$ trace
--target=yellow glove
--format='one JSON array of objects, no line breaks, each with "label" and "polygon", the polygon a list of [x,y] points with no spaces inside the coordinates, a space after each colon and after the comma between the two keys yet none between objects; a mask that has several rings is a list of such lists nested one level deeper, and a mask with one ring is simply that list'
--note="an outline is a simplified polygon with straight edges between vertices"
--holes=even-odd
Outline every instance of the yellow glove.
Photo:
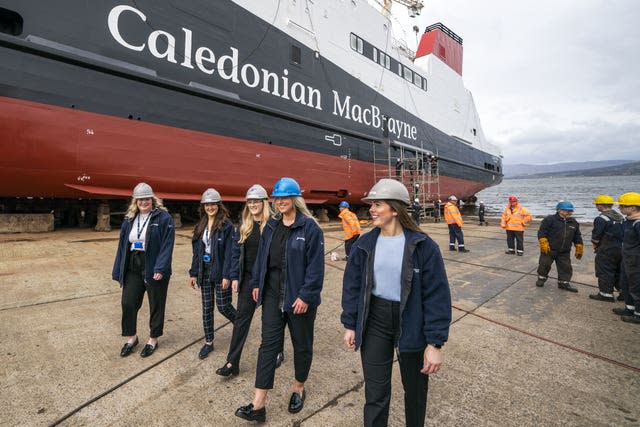
[{"label": "yellow glove", "polygon": [[541,237],[543,238],[539,238],[539,242],[541,253],[545,254],[549,254],[551,250],[549,242],[547,238],[545,237]]},{"label": "yellow glove", "polygon": [[575,255],[576,259],[580,260],[582,258],[584,250],[584,245],[579,243],[577,244],[575,244]]}]

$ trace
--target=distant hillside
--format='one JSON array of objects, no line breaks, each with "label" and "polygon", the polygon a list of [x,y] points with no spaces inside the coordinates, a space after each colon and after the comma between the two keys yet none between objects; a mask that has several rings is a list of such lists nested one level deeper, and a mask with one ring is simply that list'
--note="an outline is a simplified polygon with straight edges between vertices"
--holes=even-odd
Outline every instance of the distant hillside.
[{"label": "distant hillside", "polygon": [[640,175],[640,162],[634,162],[630,163],[627,163],[615,166],[604,167],[585,170],[578,170],[550,173],[544,173],[525,176],[513,177],[514,179],[523,178],[543,178],[552,176],[555,177],[586,177],[609,176],[623,176]]},{"label": "distant hillside", "polygon": [[503,168],[505,178],[527,178],[537,176],[541,176],[558,175],[559,172],[573,172],[587,170],[591,170],[612,167],[624,164],[635,162],[635,160],[609,160],[605,161],[573,162],[556,163],[544,165],[524,164],[515,164],[511,165],[505,164]]}]

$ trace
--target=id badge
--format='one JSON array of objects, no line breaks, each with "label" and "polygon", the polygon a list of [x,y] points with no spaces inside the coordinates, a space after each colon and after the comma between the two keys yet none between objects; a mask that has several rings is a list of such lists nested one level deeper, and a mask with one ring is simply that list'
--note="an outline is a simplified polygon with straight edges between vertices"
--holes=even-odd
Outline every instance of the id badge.
[{"label": "id badge", "polygon": [[211,262],[211,258],[210,254],[206,253],[203,256],[203,260],[205,263],[209,263]]},{"label": "id badge", "polygon": [[134,242],[133,243],[133,249],[136,250],[140,250],[140,251],[144,250],[144,242],[140,241],[136,241]]}]

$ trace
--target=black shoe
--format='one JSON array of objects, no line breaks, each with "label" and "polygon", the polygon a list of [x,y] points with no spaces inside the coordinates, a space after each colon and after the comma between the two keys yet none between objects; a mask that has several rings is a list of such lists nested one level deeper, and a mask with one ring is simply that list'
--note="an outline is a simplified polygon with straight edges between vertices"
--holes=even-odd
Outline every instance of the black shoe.
[{"label": "black shoe", "polygon": [[137,346],[139,342],[137,336],[135,340],[133,343],[125,343],[121,350],[120,355],[121,357],[125,357],[131,354],[136,346]]},{"label": "black shoe", "polygon": [[276,358],[276,368],[278,368],[281,366],[285,359],[284,353],[283,352],[279,352]]},{"label": "black shoe", "polygon": [[543,287],[545,283],[545,279],[540,279],[540,278],[535,282],[537,283],[535,283],[537,287]]},{"label": "black shoe", "polygon": [[235,412],[236,416],[245,420],[251,421],[266,422],[266,409],[265,407],[258,409],[254,410],[253,404],[251,403],[247,405],[239,407]]},{"label": "black shoe", "polygon": [[506,250],[505,253],[505,254],[509,254],[511,255],[515,254],[515,251],[510,250]]},{"label": "black shoe", "polygon": [[620,295],[619,293],[616,299],[618,301],[624,301],[624,296],[621,292]]},{"label": "black shoe", "polygon": [[294,392],[292,393],[288,407],[288,411],[291,413],[296,413],[300,412],[303,408],[305,399],[306,397],[306,393],[304,389],[302,393]]},{"label": "black shoe", "polygon": [[225,363],[222,367],[217,369],[215,373],[218,375],[225,377],[228,377],[232,375],[236,376],[239,375],[239,368],[235,366],[228,367],[229,363]]},{"label": "black shoe", "polygon": [[467,253],[471,251],[467,249],[463,247],[464,248],[458,248],[458,252],[463,253]]},{"label": "black shoe", "polygon": [[198,355],[199,359],[203,359],[207,357],[209,354],[209,353],[213,352],[214,348],[213,344],[204,344],[202,348],[200,350]]},{"label": "black shoe", "polygon": [[614,302],[614,300],[613,296],[605,296],[600,293],[596,293],[598,294],[590,294],[589,297],[591,299],[601,301]]},{"label": "black shoe", "polygon": [[152,355],[159,345],[160,344],[156,343],[155,346],[148,344],[145,345],[140,354],[141,358],[145,358]]},{"label": "black shoe", "polygon": [[612,311],[614,314],[622,316],[631,316],[635,313],[633,312],[635,311],[627,309],[626,307],[622,308],[618,307],[619,308],[613,308]]},{"label": "black shoe", "polygon": [[578,289],[574,287],[569,283],[558,283],[558,288],[564,290],[571,292],[577,293],[578,291]]},{"label": "black shoe", "polygon": [[[621,316],[621,319],[625,322],[629,323],[640,324],[640,315],[638,315],[632,314],[634,315],[629,315]],[[291,405],[290,403],[290,407],[291,409]]]},{"label": "black shoe", "polygon": [[457,250],[453,247],[449,247],[449,251],[455,251]]},{"label": "black shoe", "polygon": [[523,256],[524,253],[522,252],[517,252],[516,255],[519,256]]}]

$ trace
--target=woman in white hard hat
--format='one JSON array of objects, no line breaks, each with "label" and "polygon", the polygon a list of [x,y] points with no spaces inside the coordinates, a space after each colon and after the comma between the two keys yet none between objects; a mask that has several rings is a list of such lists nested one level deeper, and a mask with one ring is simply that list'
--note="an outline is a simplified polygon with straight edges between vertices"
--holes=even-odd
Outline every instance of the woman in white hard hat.
[{"label": "woman in white hard hat", "polygon": [[134,189],[131,201],[121,227],[118,249],[111,277],[120,283],[122,290],[122,336],[129,338],[121,349],[120,356],[125,357],[131,354],[139,342],[137,332],[137,314],[142,305],[145,291],[148,295],[150,310],[150,338],[140,353],[141,357],[151,356],[158,347],[158,337],[162,336],[168,284],[171,274],[171,265],[175,234],[173,219],[164,207],[161,200],[155,196],[151,187],[145,183],[139,183]]},{"label": "woman in white hard hat", "polygon": [[375,228],[359,238],[353,248],[344,274],[341,321],[345,328],[344,341],[348,349],[360,349],[365,385],[364,426],[385,426],[388,422],[394,349],[397,349],[405,402],[405,422],[407,426],[424,426],[429,375],[436,373],[442,364],[441,346],[447,341],[451,315],[451,295],[441,254],[437,244],[413,222],[407,211],[410,201],[406,186],[392,179],[381,179],[369,192],[363,201],[371,204],[370,212]]},{"label": "woman in white hard hat", "polygon": [[314,326],[317,308],[320,304],[324,273],[324,240],[322,231],[305,204],[299,184],[292,178],[284,177],[277,182],[272,193],[276,214],[269,221],[263,232],[252,277],[253,297],[258,306],[262,304],[262,336],[257,363],[254,396],[252,402],[237,409],[235,415],[246,420],[262,422],[266,420],[266,399],[268,391],[273,388],[277,353],[283,350],[285,328],[288,328],[293,347],[294,359],[294,378],[288,408],[289,413],[297,413],[303,409],[306,396],[305,384],[310,371],[313,355]]},{"label": "woman in white hard hat", "polygon": [[234,324],[230,345],[225,364],[216,370],[216,374],[225,377],[239,374],[239,364],[244,345],[249,332],[256,305],[252,295],[253,289],[251,285],[252,271],[256,258],[261,235],[272,213],[269,205],[267,192],[261,185],[255,184],[249,188],[246,194],[246,203],[242,212],[241,223],[238,232],[233,238],[231,274],[232,290],[238,293],[236,318]]},{"label": "woman in white hard hat", "polygon": [[201,200],[202,216],[194,229],[192,240],[192,263],[189,272],[189,284],[192,289],[200,288],[202,299],[202,313],[205,336],[205,342],[199,352],[198,357],[203,360],[213,351],[214,329],[214,299],[220,313],[233,323],[236,316],[236,310],[232,305],[232,294],[230,284],[231,254],[233,229],[227,208],[222,204],[222,200],[219,192],[213,188],[209,188],[203,194]]}]

